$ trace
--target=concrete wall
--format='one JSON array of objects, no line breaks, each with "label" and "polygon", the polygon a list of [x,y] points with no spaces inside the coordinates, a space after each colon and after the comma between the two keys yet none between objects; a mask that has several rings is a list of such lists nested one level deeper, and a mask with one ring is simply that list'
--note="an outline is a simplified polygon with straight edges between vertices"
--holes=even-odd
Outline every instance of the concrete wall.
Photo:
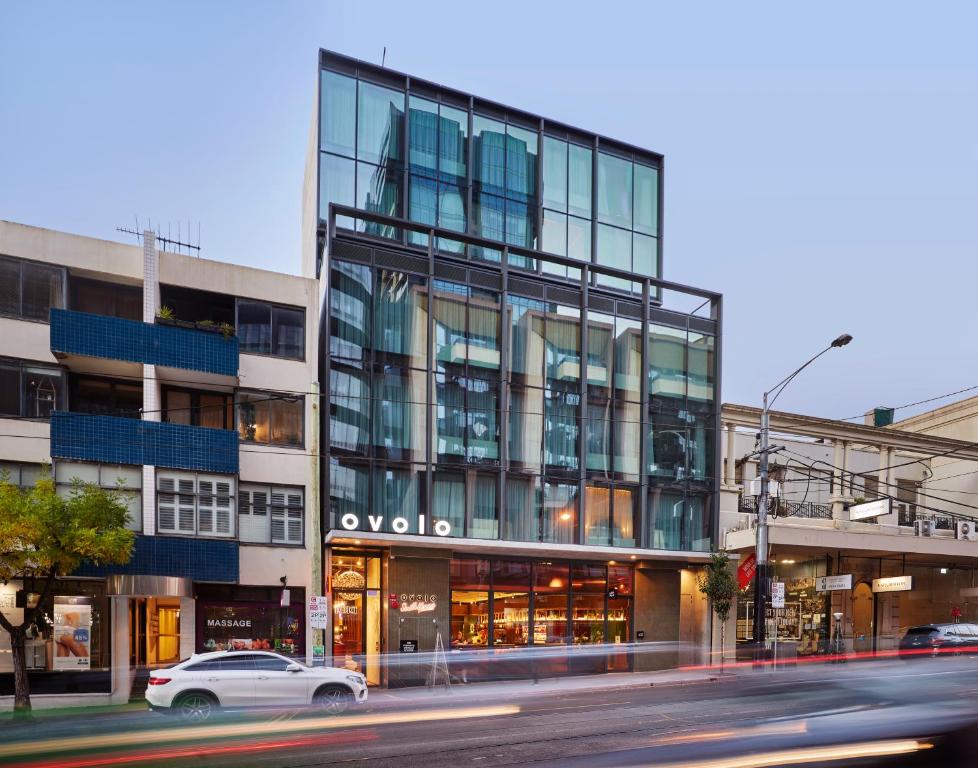
[{"label": "concrete wall", "polygon": [[[635,655],[635,671],[641,671],[672,668],[679,664],[678,644],[680,637],[680,601],[681,581],[680,572],[675,568],[661,570],[640,568],[635,571],[634,626],[636,643],[662,644],[642,650]],[[644,639],[638,640],[638,633],[644,631]]]},{"label": "concrete wall", "polygon": [[[443,644],[447,651],[450,641],[449,553],[433,550],[415,550],[393,548],[388,563],[388,591],[399,596],[403,594],[435,594],[437,607],[435,611],[421,614],[407,613],[392,609],[387,612],[386,646],[392,656],[403,659],[399,654],[400,640],[416,640],[419,653],[434,651],[437,633],[441,633]],[[429,671],[428,665],[403,663],[392,664],[389,671],[389,683],[393,685],[422,682]]]}]

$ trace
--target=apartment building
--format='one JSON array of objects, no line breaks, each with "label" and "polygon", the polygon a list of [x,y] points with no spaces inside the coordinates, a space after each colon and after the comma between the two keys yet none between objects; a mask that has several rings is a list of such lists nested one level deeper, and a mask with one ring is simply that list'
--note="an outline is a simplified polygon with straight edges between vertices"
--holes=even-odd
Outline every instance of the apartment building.
[{"label": "apartment building", "polygon": [[[16,483],[29,486],[47,466],[60,489],[69,494],[74,478],[124,490],[137,543],[130,563],[117,567],[86,566],[59,581],[44,613],[54,617],[62,604],[78,605],[90,624],[89,660],[69,664],[54,652],[51,626],[38,626],[29,648],[32,689],[44,698],[123,701],[137,693],[146,670],[205,650],[228,647],[272,648],[306,659],[316,643],[306,628],[306,598],[319,587],[317,287],[314,280],[169,252],[147,231],[138,245],[106,241],[0,221],[0,468]],[[31,599],[32,583],[0,584],[0,608],[17,619],[22,601]],[[11,658],[5,634],[0,634],[0,697],[12,692]]]}]

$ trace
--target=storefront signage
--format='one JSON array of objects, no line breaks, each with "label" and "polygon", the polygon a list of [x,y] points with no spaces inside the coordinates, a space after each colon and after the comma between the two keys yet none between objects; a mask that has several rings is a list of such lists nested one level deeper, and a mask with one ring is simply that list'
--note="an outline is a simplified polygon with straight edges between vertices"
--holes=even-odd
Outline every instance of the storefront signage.
[{"label": "storefront signage", "polygon": [[434,594],[401,594],[398,602],[402,613],[409,612],[422,613],[426,613],[435,611],[437,606],[437,596]]},{"label": "storefront signage", "polygon": [[91,597],[55,596],[53,602],[54,613],[53,636],[55,643],[54,670],[90,669],[91,632],[92,614]]},{"label": "storefront signage", "polygon": [[[360,517],[352,513],[346,513],[340,519],[341,527],[349,531],[362,530]],[[399,534],[408,533],[411,526],[406,517],[394,517],[391,522],[392,531]],[[436,535],[444,537],[450,535],[452,529],[450,523],[444,520],[436,520],[432,527],[432,532]],[[366,515],[370,531],[380,532],[384,522],[384,517],[377,515]],[[427,533],[426,528],[427,524],[425,515],[418,515],[417,533],[423,535]]]},{"label": "storefront signage", "polygon": [[326,629],[327,625],[329,608],[328,603],[328,598],[325,596],[312,596],[309,601],[309,624],[311,629]]},{"label": "storefront signage", "polygon": [[772,603],[772,607],[777,608],[785,608],[785,586],[784,582],[772,582],[772,590],[771,595]]},{"label": "storefront signage", "polygon": [[821,592],[852,589],[852,574],[841,575],[817,577],[815,581],[816,585],[816,590]]},{"label": "storefront signage", "polygon": [[789,602],[783,608],[767,607],[765,613],[768,624],[774,623],[773,631],[769,630],[769,635],[773,637],[776,633],[777,640],[801,640],[800,602]]},{"label": "storefront signage", "polygon": [[249,619],[239,619],[229,618],[219,619],[209,618],[206,622],[207,627],[212,628],[218,627],[221,628],[245,628],[250,629],[252,626],[252,621]]},{"label": "storefront signage", "polygon": [[912,576],[906,575],[902,576],[874,579],[872,583],[872,590],[874,593],[887,592],[908,591],[912,589]]},{"label": "storefront signage", "polygon": [[417,653],[417,640],[400,640],[400,653]]},{"label": "storefront signage", "polygon": [[875,518],[881,516],[890,514],[892,510],[892,499],[886,498],[853,505],[849,507],[849,519],[852,521]]},{"label": "storefront signage", "polygon": [[756,556],[752,553],[739,564],[738,569],[738,583],[741,590],[745,589],[750,583],[756,570]]}]

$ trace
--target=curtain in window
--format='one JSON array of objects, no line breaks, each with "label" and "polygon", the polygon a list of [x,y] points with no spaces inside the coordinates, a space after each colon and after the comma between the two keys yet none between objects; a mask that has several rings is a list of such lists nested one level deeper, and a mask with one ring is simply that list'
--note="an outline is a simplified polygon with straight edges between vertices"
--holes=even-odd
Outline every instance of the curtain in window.
[{"label": "curtain in window", "polygon": [[365,455],[370,446],[369,418],[371,405],[369,380],[367,374],[354,371],[345,371],[335,367],[330,370],[330,408],[329,441],[332,448]]},{"label": "curtain in window", "polygon": [[669,492],[656,489],[650,493],[650,508],[653,525],[651,533],[651,544],[654,549],[682,549],[684,504],[683,494],[679,492]]},{"label": "curtain in window", "polygon": [[366,466],[336,463],[329,466],[330,498],[330,507],[332,515],[331,528],[341,528],[341,521],[344,515],[351,514],[358,518],[360,530],[368,530],[367,516],[370,510],[369,471]]},{"label": "curtain in window", "polygon": [[578,431],[577,408],[580,396],[576,394],[547,390],[545,401],[546,416],[545,421],[544,448],[545,462],[548,466],[564,469],[575,469],[579,466],[578,447]]},{"label": "curtain in window", "polygon": [[638,518],[638,494],[636,489],[618,487],[614,491],[613,521],[612,532],[612,546],[635,547],[637,543],[637,533],[636,522]]},{"label": "curtain in window", "polygon": [[480,474],[475,476],[473,487],[472,516],[470,530],[466,531],[468,538],[476,538],[497,539],[499,534],[497,494],[498,484],[496,475],[484,475]]},{"label": "curtain in window", "polygon": [[451,526],[451,536],[465,536],[465,486],[464,477],[461,473],[445,472],[436,472],[433,479],[433,495],[431,527],[439,520],[447,521]]},{"label": "curtain in window", "polygon": [[520,478],[511,476],[507,479],[506,492],[505,526],[504,539],[518,541],[538,541],[538,516],[540,497],[540,484],[539,478]]},{"label": "curtain in window", "polygon": [[370,337],[370,318],[372,299],[372,285],[370,269],[362,266],[336,261],[333,265],[331,279],[330,304],[330,354],[335,357],[350,359],[359,361],[365,359]]},{"label": "curtain in window", "polygon": [[584,543],[605,546],[609,546],[610,539],[611,488],[604,486],[587,485],[586,489],[584,519]]},{"label": "curtain in window", "polygon": [[578,512],[579,489],[577,483],[555,483],[547,482],[544,486],[544,493],[541,520],[542,526],[542,540],[546,542],[562,543],[567,544],[576,543]]},{"label": "curtain in window", "polygon": [[418,533],[419,474],[413,470],[379,466],[374,470],[373,477],[374,486],[373,513],[384,516],[383,531],[394,532],[393,523],[396,518],[404,518],[408,524],[408,530],[397,532]]},{"label": "curtain in window", "polygon": [[427,368],[427,310],[422,279],[389,270],[378,270],[375,297],[375,344],[377,351],[394,357],[397,362],[419,368]]}]

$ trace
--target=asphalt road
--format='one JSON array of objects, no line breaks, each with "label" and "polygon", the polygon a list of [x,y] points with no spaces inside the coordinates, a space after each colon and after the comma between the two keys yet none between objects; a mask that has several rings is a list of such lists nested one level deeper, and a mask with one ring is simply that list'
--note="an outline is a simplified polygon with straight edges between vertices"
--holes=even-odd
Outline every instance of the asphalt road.
[{"label": "asphalt road", "polygon": [[[166,766],[325,766],[352,763],[378,768],[527,765],[698,765],[697,759],[787,746],[816,738],[852,741],[901,734],[882,731],[904,721],[921,722],[917,707],[940,713],[941,723],[978,714],[978,660],[932,660],[911,664],[873,662],[836,667],[820,666],[789,673],[748,673],[690,684],[622,687],[573,691],[537,691],[528,683],[484,692],[474,685],[449,692],[373,692],[369,705],[341,718],[285,712],[225,716],[215,724],[190,728],[153,713],[134,713],[42,723],[17,732],[0,729],[0,743],[32,739],[41,750],[5,757],[0,764],[27,766],[88,766],[114,764]],[[53,746],[67,739],[71,749]]]}]

